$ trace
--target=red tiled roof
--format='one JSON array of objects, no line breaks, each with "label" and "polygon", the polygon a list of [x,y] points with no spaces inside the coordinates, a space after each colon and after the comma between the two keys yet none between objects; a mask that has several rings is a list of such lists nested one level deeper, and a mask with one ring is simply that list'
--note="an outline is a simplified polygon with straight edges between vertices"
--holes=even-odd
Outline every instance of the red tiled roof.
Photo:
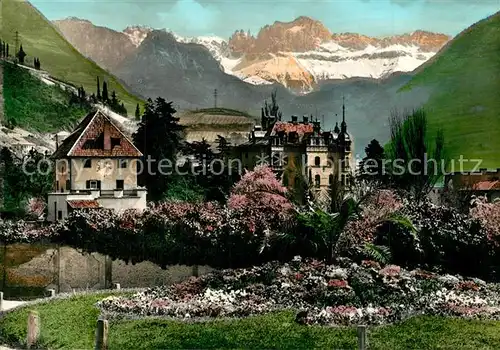
[{"label": "red tiled roof", "polygon": [[[101,111],[93,111],[87,115],[70,136],[67,137],[53,155],[53,158],[76,157],[139,157],[143,155],[133,144],[105,114]],[[97,148],[84,148],[84,144],[98,139],[101,137],[104,144],[110,146],[110,139],[115,138],[120,139],[120,145],[103,149],[107,147]]]},{"label": "red tiled roof", "polygon": [[497,181],[482,181],[477,183],[473,185],[473,189],[476,190],[483,191],[496,190],[500,190],[500,181],[496,180]]},{"label": "red tiled roof", "polygon": [[99,203],[95,200],[67,200],[67,202],[71,208],[76,209],[83,209],[100,208],[100,207]]},{"label": "red tiled roof", "polygon": [[313,125],[311,124],[294,123],[284,122],[276,122],[273,127],[272,133],[275,134],[279,132],[283,132],[288,133],[293,132],[297,132],[298,135],[302,135],[313,132]]}]

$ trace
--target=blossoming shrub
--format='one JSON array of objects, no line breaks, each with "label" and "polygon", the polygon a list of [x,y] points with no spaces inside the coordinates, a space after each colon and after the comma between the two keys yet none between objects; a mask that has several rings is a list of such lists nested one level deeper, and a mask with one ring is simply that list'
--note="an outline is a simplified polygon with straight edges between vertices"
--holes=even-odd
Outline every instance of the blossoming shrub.
[{"label": "blossoming shrub", "polygon": [[[250,211],[235,209],[216,203],[208,202],[203,203],[167,202],[152,207],[142,212],[131,210],[116,212],[106,209],[77,211],[68,216],[67,220],[51,226],[52,234],[57,242],[82,249],[87,252],[98,252],[114,258],[135,263],[147,260],[164,267],[174,264],[201,265],[209,265],[215,267],[234,267],[247,266],[275,259],[289,259],[297,253],[293,250],[286,250],[276,244],[265,252],[259,253],[263,241],[270,230],[279,230],[281,225],[272,214],[267,213],[259,216],[252,205]],[[248,225],[254,220],[255,225]]]},{"label": "blossoming shrub", "polygon": [[361,247],[366,243],[373,241],[379,227],[383,225],[384,221],[403,207],[403,201],[393,191],[387,190],[380,190],[370,195],[363,204],[360,217],[359,219],[350,221],[347,225],[345,234],[343,236],[338,248],[340,254],[344,254],[352,255],[356,248]]},{"label": "blossoming shrub", "polygon": [[493,244],[498,245],[500,242],[500,201],[492,203],[488,202],[485,197],[481,197],[473,200],[472,205],[470,212],[471,217],[481,223],[485,229],[488,238]]},{"label": "blossoming shrub", "polygon": [[287,190],[276,177],[271,168],[267,166],[257,166],[254,171],[247,172],[234,187],[231,192],[228,202],[229,209],[239,214],[240,218],[246,222],[248,229],[252,232],[258,231],[273,230],[282,226],[283,223],[291,219],[293,214],[293,205],[287,197]]},{"label": "blossoming shrub", "polygon": [[109,317],[124,315],[139,316],[166,316],[180,319],[231,316],[238,317],[278,310],[293,309],[304,315],[300,321],[311,324],[348,325],[360,323],[378,324],[389,323],[419,314],[500,319],[500,287],[495,284],[488,284],[481,280],[449,275],[439,275],[419,270],[409,271],[395,265],[388,265],[381,268],[375,263],[365,262],[361,266],[346,258],[341,259],[334,265],[327,265],[319,261],[297,257],[288,263],[273,262],[250,268],[221,270],[171,286],[155,287],[128,297],[112,297],[102,300],[98,305],[102,312]]},{"label": "blossoming shrub", "polygon": [[425,266],[429,268],[440,269],[455,273],[481,276],[485,278],[490,278],[494,277],[496,261],[499,252],[481,222],[466,214],[460,212],[453,208],[433,205],[429,202],[418,203],[408,202],[400,211],[411,219],[418,231],[416,235],[403,227],[388,223],[378,229],[375,243],[391,246],[393,262],[406,266]]}]

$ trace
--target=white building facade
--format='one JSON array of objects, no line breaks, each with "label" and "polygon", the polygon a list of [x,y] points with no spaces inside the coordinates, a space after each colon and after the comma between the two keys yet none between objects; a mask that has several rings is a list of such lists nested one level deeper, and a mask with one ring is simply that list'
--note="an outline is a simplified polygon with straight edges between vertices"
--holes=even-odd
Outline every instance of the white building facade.
[{"label": "white building facade", "polygon": [[65,138],[52,157],[55,162],[55,172],[54,191],[48,195],[48,213],[47,220],[52,222],[65,219],[74,210],[105,208],[118,210],[133,209],[142,210],[146,208],[146,189],[138,186],[137,180],[138,166],[142,154],[102,110],[90,112],[70,135]]}]

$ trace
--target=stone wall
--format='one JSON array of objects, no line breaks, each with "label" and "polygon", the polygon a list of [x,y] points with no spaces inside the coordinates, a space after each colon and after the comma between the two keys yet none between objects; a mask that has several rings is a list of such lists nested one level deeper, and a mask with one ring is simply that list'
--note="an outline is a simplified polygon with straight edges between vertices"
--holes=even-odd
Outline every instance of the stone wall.
[{"label": "stone wall", "polygon": [[[5,287],[32,287],[48,289],[52,288],[59,292],[69,292],[73,290],[112,288],[115,283],[119,283],[122,288],[132,288],[149,287],[174,283],[181,281],[195,274],[202,274],[211,271],[209,267],[172,266],[164,270],[151,262],[144,262],[133,265],[118,260],[114,261],[107,257],[100,254],[84,254],[70,247],[59,247],[50,245],[45,247],[41,252],[28,261],[14,266],[5,262],[0,262],[2,266],[6,266],[6,282]],[[2,258],[6,260],[6,256],[12,258],[18,252],[23,255],[22,245],[7,246],[8,254]]]}]

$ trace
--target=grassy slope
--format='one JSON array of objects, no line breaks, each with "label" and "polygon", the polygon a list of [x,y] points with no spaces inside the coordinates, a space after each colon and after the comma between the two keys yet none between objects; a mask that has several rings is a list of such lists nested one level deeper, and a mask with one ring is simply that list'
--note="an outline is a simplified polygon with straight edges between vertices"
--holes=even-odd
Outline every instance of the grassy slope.
[{"label": "grassy slope", "polygon": [[49,86],[38,79],[25,70],[8,63],[4,63],[4,104],[6,119],[10,121],[14,120],[19,127],[42,132],[50,132],[57,131],[65,127],[70,127],[84,116],[88,111],[88,106],[70,105],[70,94],[57,86]]},{"label": "grassy slope", "polygon": [[[284,349],[315,348],[353,349],[357,346],[356,332],[354,328],[332,328],[312,326],[300,326],[294,322],[294,312],[283,312],[238,320],[221,320],[198,324],[190,324],[161,320],[115,321],[110,323],[109,334],[109,349],[133,349],[204,348],[280,348]],[[435,317],[417,317],[400,324],[390,326],[369,328],[368,335],[370,349],[435,349],[439,348],[456,349],[491,349],[500,348],[500,322],[488,321],[473,321]],[[38,310],[41,322],[41,348],[66,348],[93,349],[95,327],[99,312],[94,306],[96,302],[107,295],[97,295],[77,296],[67,300],[53,302],[22,309],[8,314],[0,320],[0,343],[19,344],[24,343],[26,338],[26,322],[28,310]]]},{"label": "grassy slope", "polygon": [[125,90],[117,79],[94,63],[83,56],[64,39],[61,35],[29,2],[21,0],[2,0],[0,6],[2,6],[0,13],[0,38],[9,43],[11,56],[14,54],[15,33],[17,30],[24,50],[28,55],[26,61],[31,63],[34,57],[38,57],[41,62],[41,67],[55,77],[78,86],[83,85],[88,94],[96,91],[96,77],[100,76],[101,82],[107,80],[109,92],[115,90],[119,99],[123,101],[130,115],[134,113],[136,104],[142,101]]},{"label": "grassy slope", "polygon": [[[439,54],[430,62],[422,68],[404,89],[410,89],[416,87],[428,87],[432,89],[432,96],[426,105],[429,116],[431,135],[435,135],[436,130],[440,127],[444,128],[446,142],[453,158],[457,158],[462,154],[469,159],[484,159],[481,167],[494,168],[500,167],[500,16],[500,12],[477,23],[460,34]],[[470,163],[465,166],[475,166]]]}]

